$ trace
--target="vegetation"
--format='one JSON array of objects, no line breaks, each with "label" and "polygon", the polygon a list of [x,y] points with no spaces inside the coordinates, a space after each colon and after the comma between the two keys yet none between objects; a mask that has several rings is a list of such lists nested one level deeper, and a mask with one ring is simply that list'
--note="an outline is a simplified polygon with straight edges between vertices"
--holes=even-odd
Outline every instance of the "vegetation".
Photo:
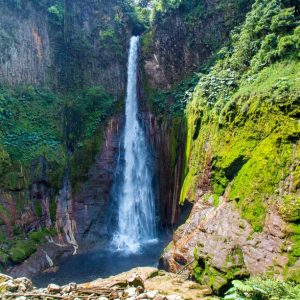
[{"label": "vegetation", "polygon": [[24,235],[24,233],[20,235],[14,239],[9,240],[4,237],[1,232],[0,241],[1,241],[0,248],[0,271],[2,267],[5,264],[10,261],[14,263],[19,263],[23,261],[36,251],[38,245],[46,241],[46,236],[52,236],[53,232],[44,228]]},{"label": "vegetation", "polygon": [[[167,62],[162,67],[164,75],[168,78],[168,83],[172,89],[150,91],[150,85],[147,89],[150,106],[156,113],[175,115],[182,114],[186,107],[192,93],[199,80],[201,73],[206,74],[214,63],[223,55],[217,53],[227,39],[228,32],[235,27],[244,17],[252,2],[250,1],[227,1],[219,0],[216,9],[213,5],[209,5],[204,1],[155,1],[151,2],[151,8],[152,14],[158,15],[152,21],[152,27],[142,36],[143,52],[143,56],[150,60],[152,54],[156,50],[154,45],[158,40],[161,45],[166,47],[170,43],[174,43],[175,36],[172,36],[172,31],[169,32],[169,26],[183,27],[184,35],[178,34],[184,46],[185,51],[189,54],[189,58],[179,57],[186,62],[183,63],[184,68],[190,69],[190,71],[185,71],[180,75],[180,70],[172,70],[175,68],[180,69],[182,65],[177,65],[175,57],[182,52],[176,43],[174,48],[168,51],[160,50],[160,63]],[[189,59],[202,62],[197,68],[191,65],[187,68]],[[211,34],[210,31],[221,31],[217,34]],[[185,77],[184,80],[181,78],[180,83],[176,82],[180,77]],[[177,19],[177,25],[173,22]],[[171,37],[166,37],[168,33]],[[221,30],[219,27],[223,24]],[[217,81],[214,85],[218,85]]]},{"label": "vegetation", "polygon": [[246,299],[255,300],[266,300],[270,299],[275,300],[295,300],[300,298],[300,286],[289,282],[276,281],[268,279],[256,278],[252,278],[243,282],[235,279],[232,283],[233,287],[227,291],[223,299],[234,300],[248,300]]},{"label": "vegetation", "polygon": [[[298,120],[299,112],[299,86],[298,82],[300,74],[299,47],[299,16],[295,12],[295,8],[288,6],[285,2],[277,0],[268,1],[256,0],[243,25],[233,31],[230,44],[219,52],[217,60],[207,73],[199,73],[200,79],[187,103],[185,114],[187,129],[186,150],[183,174],[184,180],[181,191],[180,202],[196,200],[196,190],[201,188],[201,183],[207,174],[204,172],[210,167],[211,197],[225,196],[225,201],[232,201],[241,214],[251,225],[254,233],[263,231],[268,207],[273,206],[279,207],[279,212],[289,225],[291,248],[288,254],[289,260],[284,276],[291,281],[299,282],[295,264],[299,257],[299,213],[298,209],[299,193],[298,166],[300,147],[299,141],[300,129]],[[204,268],[197,263],[194,269],[195,276],[201,283],[207,283],[216,289],[220,288],[218,278],[223,278],[225,283],[233,280],[240,270],[229,269],[224,273],[210,266],[208,261]],[[285,182],[290,182],[290,189],[285,186]]]},{"label": "vegetation", "polygon": [[[242,209],[244,217],[252,223],[254,230],[260,231],[263,225],[265,212],[263,203],[275,192],[280,181],[284,179],[289,173],[289,169],[294,159],[294,142],[300,134],[296,118],[298,112],[296,103],[299,96],[297,82],[299,74],[298,49],[297,43],[293,43],[293,49],[287,48],[283,52],[279,41],[290,39],[298,39],[298,20],[294,17],[292,8],[287,8],[281,5],[280,1],[256,1],[244,24],[232,37],[232,46],[221,51],[223,56],[216,64],[207,75],[202,75],[193,97],[192,101],[187,110],[189,132],[186,153],[188,170],[182,191],[181,200],[188,198],[193,198],[192,194],[199,177],[199,156],[207,140],[211,141],[211,146],[215,154],[212,178],[215,192],[221,196],[230,181],[234,179],[229,197],[237,202],[237,206]],[[267,57],[266,51],[263,56],[257,54],[265,51],[265,45],[270,34],[276,34],[279,43],[273,45],[275,54],[269,62],[261,61],[262,57]],[[274,25],[278,19],[284,19],[279,27]],[[282,148],[278,148],[278,140],[288,141],[280,144]],[[283,171],[277,174],[278,169]],[[251,48],[250,44],[256,46]]]},{"label": "vegetation", "polygon": [[[102,140],[102,129],[107,119],[114,111],[114,98],[107,93],[101,86],[97,86],[83,90],[79,93],[69,94],[58,94],[46,89],[29,86],[17,86],[13,88],[1,87],[0,94],[0,187],[14,194],[18,211],[24,211],[25,206],[31,203],[33,210],[37,217],[42,218],[42,209],[39,201],[30,200],[30,196],[27,191],[34,176],[40,177],[45,175],[33,173],[32,164],[36,158],[41,157],[45,158],[49,166],[46,173],[54,197],[62,183],[62,178],[65,168],[69,166],[73,186],[78,187],[85,177],[90,166],[93,162]],[[1,263],[5,264],[9,260],[15,263],[21,262],[34,252],[38,244],[44,241],[44,230],[41,234],[33,232],[27,236],[27,229],[19,223],[13,222],[16,230],[10,238],[3,241],[0,248],[2,255]],[[0,205],[0,219],[11,227],[12,211]],[[51,199],[50,206],[52,222],[55,219],[56,201]]]}]

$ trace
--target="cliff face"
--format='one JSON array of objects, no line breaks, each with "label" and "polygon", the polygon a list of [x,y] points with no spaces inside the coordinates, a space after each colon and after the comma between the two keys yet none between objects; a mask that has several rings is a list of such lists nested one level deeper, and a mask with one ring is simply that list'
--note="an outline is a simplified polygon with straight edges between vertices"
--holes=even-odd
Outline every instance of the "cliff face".
[{"label": "cliff face", "polygon": [[[189,200],[195,203],[192,213],[186,223],[178,229],[174,235],[173,242],[163,255],[161,262],[166,269],[176,272],[190,262],[190,269],[194,268],[194,275],[200,282],[210,284],[215,290],[219,290],[231,280],[235,278],[266,274],[278,278],[299,281],[298,231],[299,209],[299,141],[300,128],[297,119],[296,101],[298,92],[294,84],[299,73],[298,62],[294,61],[291,63],[285,62],[264,70],[255,82],[236,95],[234,108],[225,107],[222,114],[225,120],[218,114],[213,115],[205,105],[199,103],[200,95],[196,92],[187,112],[188,126],[185,179],[181,191],[181,201]],[[290,86],[286,92],[271,90],[280,80],[284,73],[290,78]],[[273,78],[268,89],[264,78]],[[278,73],[278,77],[274,76],[275,69],[287,71]],[[273,92],[273,101],[271,105],[269,101]],[[280,110],[281,104],[287,108]]]},{"label": "cliff face", "polygon": [[131,34],[132,25],[126,10],[126,6],[115,1],[97,1],[42,1],[38,4],[33,1],[21,1],[18,5],[12,1],[1,1],[0,6],[2,16],[0,22],[1,56],[0,75],[0,83],[12,86],[19,84],[28,84],[46,86],[51,88],[72,90],[92,86],[101,85],[110,93],[119,98],[123,95],[126,76],[126,64],[128,40]]},{"label": "cliff face", "polygon": [[76,223],[76,230],[75,232],[76,238],[83,249],[91,250],[92,247],[102,245],[103,247],[108,240],[110,232],[109,224],[110,225],[109,216],[111,189],[117,162],[116,158],[118,154],[120,138],[124,122],[123,116],[117,116],[110,120],[105,133],[105,141],[102,145],[99,153],[97,156],[94,164],[89,171],[88,179],[84,184],[76,195],[73,203],[74,215],[74,219]]},{"label": "cliff face", "polygon": [[134,24],[130,16],[131,9],[128,4],[118,1],[51,1],[14,1],[0,1],[1,16],[0,21],[0,123],[1,127],[0,140],[0,230],[1,237],[0,254],[0,267],[16,266],[29,257],[28,264],[11,269],[12,274],[16,273],[29,275],[49,267],[48,258],[55,261],[60,254],[73,251],[93,241],[106,238],[105,217],[107,213],[109,192],[114,168],[114,159],[123,118],[111,116],[120,114],[126,81],[127,51],[132,28]]},{"label": "cliff face", "polygon": [[152,87],[163,89],[169,89],[176,83],[180,82],[187,76],[199,70],[200,66],[207,63],[211,57],[228,39],[230,31],[241,22],[245,14],[250,8],[252,1],[234,1],[215,0],[211,1],[184,1],[178,8],[167,12],[162,16],[157,18],[152,29],[143,35],[143,44],[144,68],[147,79]]},{"label": "cliff face", "polygon": [[[180,208],[179,202],[184,164],[184,159],[186,127],[186,121],[181,116],[183,112],[169,113],[169,108],[173,106],[176,101],[177,85],[197,71],[213,57],[218,49],[228,40],[230,30],[242,20],[246,12],[250,8],[251,2],[242,0],[238,5],[233,1],[215,0],[217,1],[204,1],[200,3],[196,1],[185,2],[176,9],[167,11],[163,16],[156,18],[154,25],[142,35],[142,40],[140,68],[140,84],[141,88],[140,97],[145,105],[153,111],[146,116],[152,142],[156,150],[161,214],[163,224],[174,225],[178,220]],[[161,102],[160,98],[165,98],[164,111],[159,108]],[[164,90],[175,91],[165,96],[159,93]],[[185,94],[186,90],[179,92]],[[180,90],[185,89],[180,86]]]},{"label": "cliff face", "polygon": [[6,1],[0,1],[1,16],[0,23],[0,39],[1,43],[0,66],[0,83],[12,85],[19,84],[35,84],[37,85],[46,84],[49,78],[48,76],[50,68],[54,65],[47,20],[47,15],[44,11],[38,10],[28,1],[26,5],[19,10],[15,9]]},{"label": "cliff face", "polygon": [[[151,142],[155,155],[156,174],[157,176],[156,180],[157,184],[159,201],[158,208],[160,215],[160,222],[162,226],[169,226],[171,227],[177,224],[179,219],[180,213],[179,199],[182,176],[184,151],[185,123],[180,119],[174,119],[162,120],[158,119],[150,112],[146,110],[143,114],[143,120],[148,136],[149,142]],[[174,139],[174,135],[176,135],[176,140]]]},{"label": "cliff face", "polygon": [[72,89],[72,85],[81,88],[89,86],[101,85],[110,93],[119,98],[124,96],[126,77],[126,70],[128,42],[131,35],[132,25],[128,11],[128,5],[116,0],[113,1],[103,0],[97,2],[90,0],[88,1],[66,1],[64,30],[65,40],[64,70],[66,71],[68,85],[67,87]]},{"label": "cliff face", "polygon": [[[188,221],[175,232],[173,241],[166,249],[161,260],[161,266],[174,272],[182,271],[191,272],[198,281],[209,285],[218,292],[233,279],[262,274],[272,277],[290,279],[299,282],[299,184],[299,125],[297,120],[299,113],[297,106],[299,98],[299,90],[296,83],[299,73],[299,10],[287,2],[257,0],[247,16],[246,20],[232,35],[230,44],[219,53],[219,58],[206,75],[200,73],[200,79],[193,92],[189,91],[190,95],[186,109],[182,116],[181,127],[186,127],[185,153],[182,165],[180,203],[189,201],[195,204]],[[167,109],[174,104],[181,95],[177,90],[165,93],[166,97],[151,92],[151,87],[155,86],[166,89],[176,82],[176,74],[184,73],[184,67],[177,67],[177,73],[167,69],[173,66],[178,56],[173,52],[171,59],[161,65],[161,50],[155,54],[149,71],[148,53],[160,46],[160,39],[150,40],[150,33],[144,37],[144,65],[148,102],[154,110],[163,106],[161,128],[179,111]],[[174,33],[178,21],[175,17],[166,27]],[[170,141],[171,134],[163,134],[168,140],[167,145],[176,145]],[[177,150],[175,160],[180,163],[182,158]],[[172,146],[167,153],[172,158]],[[171,54],[177,47],[169,48]],[[174,136],[178,136],[180,131],[176,131]],[[291,46],[287,47],[288,40]]]}]

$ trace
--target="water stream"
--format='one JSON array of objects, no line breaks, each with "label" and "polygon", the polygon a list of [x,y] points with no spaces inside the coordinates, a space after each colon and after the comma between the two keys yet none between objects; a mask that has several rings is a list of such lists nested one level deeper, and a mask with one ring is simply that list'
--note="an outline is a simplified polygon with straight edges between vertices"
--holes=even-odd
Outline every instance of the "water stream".
[{"label": "water stream", "polygon": [[128,65],[128,77],[126,103],[126,110],[125,129],[123,138],[124,152],[124,161],[118,160],[122,166],[120,174],[115,183],[118,187],[114,196],[116,202],[118,207],[117,228],[113,238],[111,246],[118,251],[133,253],[138,252],[143,244],[155,242],[157,236],[155,218],[155,199],[153,189],[153,163],[151,159],[150,151],[147,145],[144,131],[138,119],[137,88],[137,65],[139,37],[131,37]]}]

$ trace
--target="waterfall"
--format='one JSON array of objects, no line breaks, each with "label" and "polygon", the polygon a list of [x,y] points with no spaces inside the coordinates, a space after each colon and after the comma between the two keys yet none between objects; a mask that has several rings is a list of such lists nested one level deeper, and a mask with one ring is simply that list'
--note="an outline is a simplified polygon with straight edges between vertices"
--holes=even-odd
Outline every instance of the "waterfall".
[{"label": "waterfall", "polygon": [[114,196],[118,208],[117,217],[117,227],[113,237],[112,244],[113,248],[128,253],[133,253],[138,252],[145,243],[155,241],[156,235],[155,208],[155,200],[152,181],[153,177],[153,166],[149,148],[146,143],[145,133],[138,119],[137,90],[137,65],[139,41],[139,37],[131,37],[128,65],[128,75],[126,105],[126,113],[125,128],[123,138],[123,145],[120,149],[124,151],[123,158],[122,167],[120,169],[118,178],[116,178],[115,187],[116,194]]}]

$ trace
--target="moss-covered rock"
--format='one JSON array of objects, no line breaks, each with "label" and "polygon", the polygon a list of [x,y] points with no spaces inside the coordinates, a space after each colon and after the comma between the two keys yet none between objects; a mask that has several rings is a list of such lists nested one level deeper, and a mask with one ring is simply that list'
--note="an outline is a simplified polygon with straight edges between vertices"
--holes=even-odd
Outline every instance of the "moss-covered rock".
[{"label": "moss-covered rock", "polygon": [[20,240],[19,242],[18,240],[10,250],[11,258],[13,262],[18,263],[22,262],[23,261],[36,251],[36,246],[34,242],[29,240]]},{"label": "moss-covered rock", "polygon": [[286,221],[292,222],[296,222],[300,220],[300,195],[295,194],[291,194],[285,196],[280,199],[279,206],[279,211],[280,213]]}]

